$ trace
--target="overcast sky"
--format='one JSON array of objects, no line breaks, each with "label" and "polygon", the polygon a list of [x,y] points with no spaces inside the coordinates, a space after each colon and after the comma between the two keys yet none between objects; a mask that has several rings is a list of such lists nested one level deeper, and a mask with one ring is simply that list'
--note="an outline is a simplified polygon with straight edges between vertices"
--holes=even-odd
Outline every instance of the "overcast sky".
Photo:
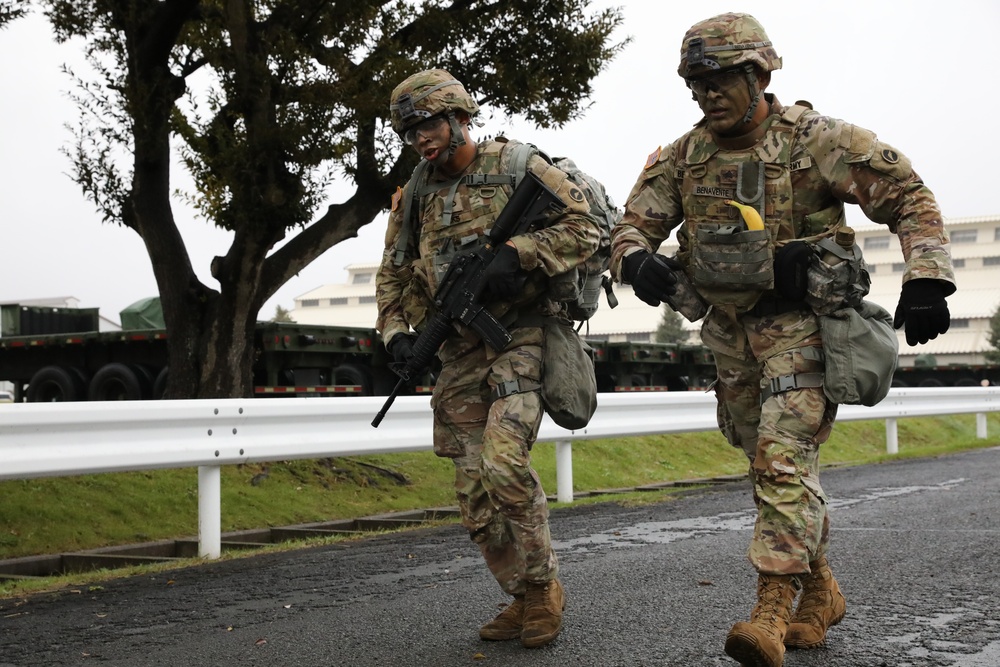
[{"label": "overcast sky", "polygon": [[[595,93],[585,117],[557,131],[540,131],[523,123],[505,124],[493,119],[477,132],[478,138],[498,133],[535,143],[553,155],[568,155],[603,183],[619,205],[623,203],[649,152],[676,139],[699,119],[699,111],[676,72],[681,38],[691,24],[724,11],[748,11],[761,21],[785,63],[768,88],[785,104],[808,99],[819,112],[868,128],[906,154],[937,197],[946,218],[1000,214],[994,161],[1000,154],[1000,102],[995,34],[1000,21],[1000,3],[995,0],[910,1],[844,0],[834,3],[804,3],[792,0],[703,1],[682,3],[642,0],[619,2],[599,1],[594,6],[623,5],[625,22],[618,39],[631,36],[633,41],[595,82]],[[139,236],[124,227],[105,224],[69,177],[70,161],[60,152],[72,139],[64,124],[76,121],[76,110],[66,96],[72,84],[60,70],[61,63],[80,63],[80,44],[56,45],[44,20],[38,16],[15,22],[0,33],[0,84],[4,100],[0,113],[0,302],[71,295],[115,321],[121,308],[157,292],[148,257]],[[260,319],[272,317],[276,304],[291,309],[295,298],[323,284],[345,281],[347,264],[379,261],[386,218],[381,215],[355,238],[333,248],[285,285],[263,308]],[[197,272],[205,283],[217,288],[208,271],[210,258],[226,253],[231,236],[201,220],[177,203],[174,211]],[[343,200],[349,186],[345,183],[331,191],[331,202]],[[857,207],[849,207],[848,222],[865,220]]]}]

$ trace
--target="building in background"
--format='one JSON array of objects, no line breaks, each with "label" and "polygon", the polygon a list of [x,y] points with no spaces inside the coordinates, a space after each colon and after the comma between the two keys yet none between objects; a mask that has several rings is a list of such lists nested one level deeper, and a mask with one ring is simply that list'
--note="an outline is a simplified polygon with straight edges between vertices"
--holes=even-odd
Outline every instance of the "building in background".
[{"label": "building in background", "polygon": [[[945,223],[950,233],[958,291],[948,299],[952,320],[950,331],[925,345],[914,347],[907,346],[903,333],[899,331],[901,367],[913,366],[917,355],[934,355],[937,364],[983,364],[989,345],[989,321],[1000,303],[1000,215],[949,219]],[[297,297],[291,315],[299,323],[367,327],[374,326],[376,315],[374,279],[378,262],[348,265],[348,283],[325,285]],[[866,221],[854,226],[857,243],[862,249],[871,274],[872,288],[868,298],[894,314],[900,291],[902,274],[905,269],[897,237],[887,227]],[[582,330],[588,337],[615,342],[625,341],[644,342],[653,340],[662,316],[661,310],[651,308],[635,297],[629,286],[615,285],[619,306],[612,310],[604,303]],[[685,322],[691,341],[697,342],[700,325]],[[661,247],[661,252],[670,256],[677,250],[676,244],[671,239]]]}]

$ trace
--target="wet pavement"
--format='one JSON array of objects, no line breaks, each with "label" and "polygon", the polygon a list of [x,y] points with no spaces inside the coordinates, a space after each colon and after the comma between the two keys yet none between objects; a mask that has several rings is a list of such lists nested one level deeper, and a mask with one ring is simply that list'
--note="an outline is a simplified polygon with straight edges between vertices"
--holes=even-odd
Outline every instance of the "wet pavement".
[{"label": "wet pavement", "polygon": [[[520,666],[735,665],[721,650],[730,624],[747,617],[753,604],[755,575],[744,557],[754,518],[748,482],[741,481],[692,492],[655,506],[623,507],[613,503],[572,507],[553,512],[552,527],[567,593],[564,632],[551,646],[526,651],[516,642],[480,642],[476,631],[505,601],[461,527],[448,526],[177,570],[14,600],[0,600],[0,667],[38,665],[399,665],[432,666],[516,664]],[[847,615],[820,650],[788,652],[786,667],[994,667],[1000,663],[1000,513],[1000,448],[934,459],[826,470],[821,478],[831,501],[833,528],[830,561],[848,600]]]}]

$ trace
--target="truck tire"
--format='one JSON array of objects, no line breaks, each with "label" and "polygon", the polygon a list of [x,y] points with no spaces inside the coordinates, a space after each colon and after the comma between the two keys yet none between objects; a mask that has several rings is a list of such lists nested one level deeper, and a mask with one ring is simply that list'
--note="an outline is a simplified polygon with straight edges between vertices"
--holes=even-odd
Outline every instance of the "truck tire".
[{"label": "truck tire", "polygon": [[365,396],[373,396],[373,380],[370,369],[364,367],[356,364],[346,363],[333,368],[332,379],[334,385],[357,385],[361,387],[361,394]]},{"label": "truck tire", "polygon": [[942,381],[936,378],[925,378],[918,383],[917,387],[944,387],[945,385]]},{"label": "truck tire", "polygon": [[153,384],[152,393],[152,398],[155,400],[161,400],[165,392],[169,374],[169,367],[164,367],[159,371]]},{"label": "truck tire", "polygon": [[88,399],[94,401],[129,400],[141,400],[148,397],[148,392],[144,392],[141,376],[130,366],[119,363],[108,363],[96,372],[91,381],[88,393]]},{"label": "truck tire", "polygon": [[78,401],[84,399],[84,385],[81,374],[74,369],[68,369],[57,366],[47,366],[42,368],[33,375],[29,383],[26,395],[27,402],[57,402]]}]

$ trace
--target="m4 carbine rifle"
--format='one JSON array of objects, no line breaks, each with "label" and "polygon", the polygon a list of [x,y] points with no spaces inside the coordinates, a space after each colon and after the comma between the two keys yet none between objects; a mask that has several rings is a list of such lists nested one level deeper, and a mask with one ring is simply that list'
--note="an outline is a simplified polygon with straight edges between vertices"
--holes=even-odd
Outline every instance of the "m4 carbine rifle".
[{"label": "m4 carbine rifle", "polygon": [[488,234],[488,240],[481,248],[453,259],[439,286],[434,298],[437,312],[418,336],[413,346],[413,356],[404,364],[394,363],[389,366],[400,378],[371,425],[377,428],[404,385],[429,367],[434,356],[444,341],[454,330],[452,322],[457,321],[469,326],[496,352],[505,349],[512,340],[511,334],[487,309],[482,300],[486,291],[486,270],[497,254],[498,249],[512,237],[528,231],[534,222],[564,210],[565,205],[557,194],[529,170],[513,192]]}]

